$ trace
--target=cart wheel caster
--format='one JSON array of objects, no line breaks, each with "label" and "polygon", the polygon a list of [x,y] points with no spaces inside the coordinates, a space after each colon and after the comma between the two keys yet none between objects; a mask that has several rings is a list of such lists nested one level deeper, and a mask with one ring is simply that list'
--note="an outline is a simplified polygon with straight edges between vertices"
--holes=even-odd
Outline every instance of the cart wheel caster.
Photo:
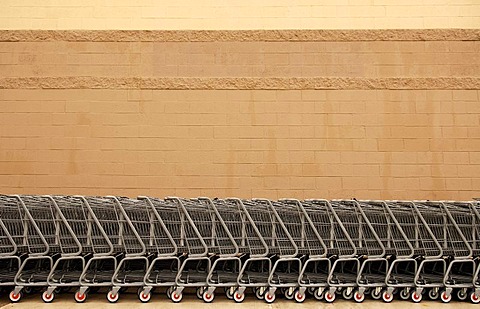
[{"label": "cart wheel caster", "polygon": [[428,292],[428,296],[431,300],[435,300],[438,299],[439,295],[439,293],[433,289],[430,289]]},{"label": "cart wheel caster", "polygon": [[411,295],[411,297],[413,301],[413,302],[418,303],[422,300],[422,295],[421,293],[417,293],[415,290]]},{"label": "cart wheel caster", "polygon": [[325,300],[329,303],[332,303],[335,299],[335,293],[331,293],[330,291],[327,291],[324,296]]},{"label": "cart wheel caster", "polygon": [[402,289],[399,294],[401,299],[404,300],[408,300],[410,297],[410,292],[406,289]]},{"label": "cart wheel caster", "polygon": [[245,298],[245,294],[243,293],[240,294],[238,291],[235,291],[233,295],[233,298],[236,303],[241,303],[243,302]]},{"label": "cart wheel caster", "polygon": [[303,303],[305,301],[306,297],[306,295],[301,293],[297,290],[296,290],[294,294],[294,298],[297,303]]},{"label": "cart wheel caster", "polygon": [[33,288],[29,286],[27,286],[23,288],[23,292],[26,294],[30,294],[33,293]]},{"label": "cart wheel caster", "polygon": [[22,297],[22,292],[20,292],[16,294],[15,295],[14,291],[11,291],[9,294],[9,298],[12,303],[15,303],[20,301]]},{"label": "cart wheel caster", "polygon": [[324,296],[324,295],[323,291],[319,288],[318,288],[316,289],[315,290],[313,295],[315,298],[315,299],[319,300],[323,300]]},{"label": "cart wheel caster", "polygon": [[294,293],[296,292],[291,292],[291,289],[286,289],[284,293],[285,298],[289,300],[292,300],[294,297]]},{"label": "cart wheel caster", "polygon": [[205,289],[205,291],[202,296],[202,298],[205,303],[209,303],[213,302],[214,298],[214,293],[209,294],[207,289]]},{"label": "cart wheel caster", "polygon": [[275,300],[275,293],[271,294],[267,291],[264,296],[264,300],[268,303],[270,304],[274,302]]},{"label": "cart wheel caster", "polygon": [[370,294],[371,296],[374,300],[378,300],[382,298],[382,291],[377,291],[377,289],[373,289]]},{"label": "cart wheel caster", "polygon": [[174,289],[173,287],[169,287],[166,291],[166,294],[169,299],[171,298],[171,295],[174,290]]},{"label": "cart wheel caster", "polygon": [[226,288],[225,290],[225,294],[227,298],[227,299],[231,300],[234,299],[235,288],[233,287],[229,287],[231,288]]},{"label": "cart wheel caster", "polygon": [[256,288],[254,291],[255,295],[257,299],[262,300],[264,299],[264,294],[263,294],[261,289],[260,288]]},{"label": "cart wheel caster", "polygon": [[112,291],[110,290],[107,294],[106,296],[107,300],[111,303],[116,303],[119,299],[119,292],[114,295]]},{"label": "cart wheel caster", "polygon": [[82,303],[86,301],[87,297],[87,293],[80,293],[80,291],[77,291],[74,296],[75,301],[78,303]]},{"label": "cart wheel caster", "polygon": [[43,301],[43,302],[48,303],[50,303],[54,300],[55,294],[52,292],[49,296],[47,291],[44,291],[41,296]]},{"label": "cart wheel caster", "polygon": [[342,295],[344,299],[349,300],[353,298],[354,294],[353,292],[348,293],[348,289],[346,288],[342,291]]},{"label": "cart wheel caster", "polygon": [[150,301],[151,297],[151,293],[149,292],[145,292],[145,291],[143,288],[139,293],[138,295],[139,299],[142,303],[146,303]]},{"label": "cart wheel caster", "polygon": [[388,291],[384,291],[382,295],[382,298],[385,303],[389,303],[393,301],[393,296],[392,294],[387,292]]},{"label": "cart wheel caster", "polygon": [[470,301],[475,304],[476,304],[480,303],[480,297],[479,297],[474,293],[476,292],[471,292],[470,295]]},{"label": "cart wheel caster", "polygon": [[198,287],[196,290],[196,297],[199,299],[203,299],[203,294],[205,290],[203,287]]},{"label": "cart wheel caster", "polygon": [[361,303],[363,302],[365,298],[365,294],[361,293],[357,291],[355,291],[354,295],[354,299],[357,303]]},{"label": "cart wheel caster", "polygon": [[441,298],[442,302],[447,303],[449,303],[451,301],[452,297],[451,293],[450,295],[447,295],[446,291],[443,291],[441,294]]},{"label": "cart wheel caster", "polygon": [[182,300],[183,296],[183,293],[178,293],[177,291],[173,291],[171,295],[171,299],[174,303],[178,303]]},{"label": "cart wheel caster", "polygon": [[465,301],[467,299],[468,295],[468,293],[462,289],[461,289],[457,291],[456,295],[458,299],[458,300],[463,301]]}]

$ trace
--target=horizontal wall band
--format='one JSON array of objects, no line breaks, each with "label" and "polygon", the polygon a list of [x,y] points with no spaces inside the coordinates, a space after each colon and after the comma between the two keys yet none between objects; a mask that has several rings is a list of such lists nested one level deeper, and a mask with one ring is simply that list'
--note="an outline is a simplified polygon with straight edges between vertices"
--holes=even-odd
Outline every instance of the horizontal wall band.
[{"label": "horizontal wall band", "polygon": [[170,42],[199,42],[232,41],[238,42],[249,41],[476,41],[480,40],[480,29],[396,29],[376,30],[369,30],[230,30],[180,30],[176,31],[160,30],[83,30],[0,30],[0,42],[62,41],[95,42],[128,42],[147,41]]},{"label": "horizontal wall band", "polygon": [[474,77],[407,78],[327,78],[323,77],[313,78],[186,78],[153,78],[131,77],[120,78],[104,77],[15,77],[11,78],[0,78],[0,89],[146,89],[169,90],[276,90],[341,89],[358,89],[362,90],[383,89],[410,89],[414,90],[429,89],[467,89],[480,90],[480,78]]}]

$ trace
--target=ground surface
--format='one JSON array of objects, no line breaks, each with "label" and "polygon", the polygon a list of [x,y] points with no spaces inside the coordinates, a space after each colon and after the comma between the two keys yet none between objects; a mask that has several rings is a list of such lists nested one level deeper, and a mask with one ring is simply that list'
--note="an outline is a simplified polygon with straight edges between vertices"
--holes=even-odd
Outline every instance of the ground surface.
[{"label": "ground surface", "polygon": [[26,308],[30,309],[45,308],[53,309],[58,308],[91,308],[100,309],[107,308],[111,309],[142,308],[183,309],[187,308],[212,309],[232,309],[236,308],[241,309],[317,309],[325,308],[348,309],[352,308],[365,309],[405,309],[436,308],[440,309],[467,308],[476,308],[480,309],[480,305],[476,305],[466,302],[457,302],[453,301],[448,304],[443,304],[439,302],[425,300],[419,304],[415,304],[411,302],[398,300],[390,304],[386,304],[380,301],[367,300],[361,304],[356,303],[339,299],[333,305],[311,299],[307,299],[303,304],[298,304],[292,301],[288,301],[283,299],[277,299],[274,304],[270,305],[255,299],[252,295],[248,295],[247,299],[241,304],[236,304],[219,295],[212,304],[206,304],[199,300],[193,295],[186,295],[181,303],[175,304],[166,299],[165,295],[156,295],[149,303],[145,304],[140,303],[135,294],[122,294],[119,302],[113,305],[107,302],[103,293],[90,295],[86,303],[82,304],[75,303],[71,294],[58,295],[54,302],[50,304],[46,304],[41,301],[39,294],[31,295],[24,298],[20,303],[14,304],[10,304],[7,299],[7,295],[2,295],[0,302],[0,308],[13,308],[15,309]]}]

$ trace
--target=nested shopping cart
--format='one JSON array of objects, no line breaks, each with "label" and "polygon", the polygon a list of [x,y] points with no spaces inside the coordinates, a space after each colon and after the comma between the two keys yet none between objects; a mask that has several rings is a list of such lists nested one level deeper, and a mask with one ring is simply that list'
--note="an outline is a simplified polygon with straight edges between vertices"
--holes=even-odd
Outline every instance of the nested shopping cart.
[{"label": "nested shopping cart", "polygon": [[[85,260],[82,254],[83,250],[82,244],[78,236],[80,235],[85,222],[85,218],[79,215],[78,210],[82,211],[81,202],[77,199],[66,196],[44,196],[50,202],[44,206],[48,208],[44,211],[47,215],[44,219],[47,225],[55,224],[48,229],[54,228],[55,238],[53,243],[49,243],[52,251],[52,245],[57,246],[60,257],[56,259],[50,272],[47,278],[48,287],[42,294],[42,300],[47,303],[53,302],[56,293],[67,291],[74,287],[78,287],[80,275],[85,267]],[[38,212],[31,212],[32,216],[37,220]],[[48,211],[52,213],[48,217]],[[44,224],[37,224],[41,227]]]},{"label": "nested shopping cart", "polygon": [[[268,303],[274,302],[277,288],[287,288],[291,286],[298,286],[298,278],[301,267],[301,263],[297,256],[298,249],[288,230],[276,211],[276,208],[270,200],[264,199],[256,199],[249,201],[242,201],[243,210],[252,218],[261,234],[268,249],[268,255],[263,258],[249,259],[243,266],[239,276],[239,288],[237,292],[242,288],[247,287],[253,287],[255,294],[259,299],[263,299]],[[257,271],[253,275],[252,267],[255,267]]]},{"label": "nested shopping cart", "polygon": [[[29,255],[23,261],[15,277],[15,288],[10,294],[10,300],[16,302],[20,300],[21,296],[21,292],[26,286],[35,289],[44,288],[48,286],[48,278],[55,262],[61,257],[65,257],[78,254],[79,250],[79,244],[64,217],[57,210],[49,197],[45,196],[22,195],[22,196],[17,195],[18,204],[20,213],[24,227],[24,235],[27,239],[25,241],[29,248]],[[49,295],[43,292],[42,297],[44,301],[48,301],[53,298],[53,294]],[[72,244],[68,245],[69,239]]]},{"label": "nested shopping cart", "polygon": [[[27,256],[29,252],[27,244],[28,244],[28,240],[25,236],[25,226],[22,221],[22,213],[20,210],[18,198],[12,196],[0,195],[0,244],[0,286],[8,288],[15,285],[15,277],[23,261]],[[20,301],[21,293],[14,294],[10,293],[9,296],[12,302]],[[35,227],[34,221],[27,217],[28,223]],[[31,234],[37,232],[36,228],[32,228]]]},{"label": "nested shopping cart", "polygon": [[146,242],[151,226],[148,209],[143,201],[122,197],[109,196],[106,198],[112,200],[117,218],[118,228],[118,244],[122,246],[124,250],[123,255],[116,268],[112,278],[112,282],[113,286],[107,294],[107,300],[112,303],[118,302],[119,294],[122,289],[126,290],[130,287],[138,287],[138,295],[143,288],[145,273],[149,267],[149,261],[147,257]]},{"label": "nested shopping cart", "polygon": [[[396,219],[389,206],[385,201],[357,201],[356,205],[358,209],[362,214],[363,219],[368,221],[381,241],[385,249],[385,253],[383,257],[372,257],[370,256],[365,259],[361,266],[357,280],[358,290],[353,298],[357,301],[361,301],[363,298],[360,294],[369,293],[373,299],[378,299],[382,298],[386,302],[391,302],[393,299],[393,291],[388,291],[386,282],[387,274],[393,269],[392,267],[397,260],[401,261],[412,258],[414,254],[414,250],[400,223]],[[373,244],[367,242],[365,246],[375,246],[377,242],[370,239]]]},{"label": "nested shopping cart", "polygon": [[429,289],[428,294],[431,299],[437,299],[439,296],[443,302],[450,302],[451,296],[445,289],[445,277],[447,273],[447,268],[451,261],[458,259],[459,260],[470,259],[472,255],[472,249],[459,227],[443,203],[439,202],[419,201],[412,201],[416,212],[421,214],[427,224],[432,232],[434,237],[440,246],[440,256],[435,259],[423,260],[419,266],[415,278],[416,289],[411,298],[416,302],[420,301],[422,292],[427,288]]},{"label": "nested shopping cart", "polygon": [[[145,303],[150,301],[154,288],[163,287],[167,287],[167,295],[170,299],[176,283],[175,282],[181,262],[186,254],[185,243],[184,239],[185,235],[183,225],[192,223],[188,220],[185,220],[182,214],[174,204],[160,199],[142,196],[137,198],[142,201],[148,211],[151,224],[150,229],[147,233],[148,237],[142,236],[148,252],[151,256],[151,261],[143,279],[144,283],[144,287],[139,293],[139,300]],[[174,301],[180,301],[182,296],[180,295],[173,298]]]},{"label": "nested shopping cart", "polygon": [[[248,287],[252,287],[258,299],[262,297],[260,288],[266,289],[268,277],[271,269],[271,262],[268,256],[269,250],[260,230],[258,228],[255,221],[246,209],[250,207],[254,207],[255,203],[234,198],[230,198],[223,200],[213,199],[214,206],[220,213],[228,229],[234,238],[239,249],[239,256],[241,263],[239,272],[236,278],[230,278],[231,282],[224,281],[226,289],[226,294],[227,298],[232,298],[235,302],[240,303],[244,301],[245,297],[245,291]],[[209,279],[209,285],[214,286],[211,282]]]},{"label": "nested shopping cart", "polygon": [[365,260],[378,261],[385,255],[385,249],[383,244],[368,219],[359,209],[357,200],[332,200],[330,205],[334,212],[342,223],[355,247],[355,256],[347,258],[340,258],[335,260],[328,278],[328,283],[330,287],[330,293],[334,290],[338,292],[342,291],[342,296],[346,299],[353,299],[358,302],[362,302],[365,296],[362,290],[359,290],[357,281],[359,277],[361,267]]},{"label": "nested shopping cart", "polygon": [[[166,247],[168,251],[174,251],[175,256],[169,257],[165,256],[152,262],[145,277],[145,290],[150,288],[149,294],[153,287],[164,286],[170,286],[167,290],[167,295],[172,301],[176,303],[181,301],[183,297],[183,292],[186,287],[206,287],[206,278],[211,266],[211,262],[208,256],[208,249],[206,244],[197,228],[193,222],[186,208],[195,208],[198,202],[172,197],[168,197],[163,200],[154,198],[144,198],[153,206],[163,221],[175,243],[175,248],[170,244]],[[159,251],[166,249],[158,247]]]},{"label": "nested shopping cart", "polygon": [[455,227],[454,229],[448,225],[446,227],[447,231],[443,233],[448,240],[443,239],[443,242],[455,252],[449,252],[451,259],[447,261],[448,265],[443,282],[446,289],[441,293],[441,300],[444,302],[449,302],[454,291],[457,299],[463,301],[467,299],[470,291],[473,287],[473,282],[476,266],[476,262],[473,257],[478,256],[479,251],[476,246],[480,241],[478,238],[478,221],[471,202],[443,201],[441,204],[447,217]]},{"label": "nested shopping cart", "polygon": [[356,254],[356,248],[354,243],[339,217],[329,201],[318,199],[307,200],[302,201],[302,205],[311,219],[319,235],[323,240],[327,249],[327,259],[311,263],[310,266],[303,271],[300,277],[300,282],[304,285],[308,286],[316,299],[320,300],[324,299],[330,303],[334,301],[336,296],[337,287],[329,285],[329,278],[332,272],[335,261],[339,259],[342,260],[354,258]]},{"label": "nested shopping cart", "polygon": [[383,299],[388,302],[392,301],[394,292],[398,292],[400,298],[406,300],[410,298],[415,302],[421,301],[422,297],[421,290],[417,295],[416,288],[416,283],[415,279],[418,271],[419,265],[422,261],[434,261],[441,257],[442,253],[441,247],[421,213],[416,211],[415,204],[409,201],[385,201],[386,204],[396,220],[401,226],[414,250],[413,258],[398,259],[394,260],[387,274],[386,279],[387,289],[383,295]]},{"label": "nested shopping cart", "polygon": [[474,239],[472,249],[473,249],[474,257],[476,261],[476,270],[474,275],[473,286],[474,286],[473,290],[470,294],[470,298],[471,302],[476,304],[480,303],[480,263],[479,265],[480,256],[480,201],[476,200],[470,204],[471,208],[475,215],[475,223],[473,227],[474,232],[472,234],[472,238]]},{"label": "nested shopping cart", "polygon": [[[197,297],[208,303],[212,302],[215,296],[214,292],[217,286],[225,287],[231,285],[232,280],[234,283],[238,277],[240,262],[238,257],[239,249],[232,235],[220,214],[220,210],[225,215],[223,208],[218,209],[210,198],[198,198],[187,201],[191,204],[182,203],[184,211],[189,215],[207,247],[210,261],[208,271],[205,277],[204,286],[197,286]],[[190,264],[195,263],[204,262],[200,261],[190,260]]]},{"label": "nested shopping cart", "polygon": [[[318,268],[318,264],[323,264],[328,263],[327,252],[326,246],[318,232],[315,225],[302,204],[299,200],[291,199],[284,199],[279,202],[273,204],[277,213],[284,223],[290,235],[296,244],[298,251],[298,258],[302,265],[297,276],[295,272],[295,276],[288,279],[297,279],[296,286],[292,285],[287,286],[284,292],[286,299],[294,298],[296,302],[300,303],[304,301],[307,289],[315,286],[314,276],[310,275],[311,270]],[[328,279],[324,276],[325,281]],[[294,265],[299,263],[292,263]]]},{"label": "nested shopping cart", "polygon": [[[80,277],[80,287],[75,296],[76,302],[84,302],[87,297],[87,291],[92,290],[98,290],[103,287],[113,287],[113,278],[116,274],[119,263],[124,257],[136,256],[138,252],[144,252],[143,244],[140,238],[115,198],[111,197],[80,197],[88,210],[91,230],[86,230],[92,240],[94,250],[98,253],[89,259]],[[114,303],[119,297],[117,289],[110,289],[107,294],[107,300]]]}]

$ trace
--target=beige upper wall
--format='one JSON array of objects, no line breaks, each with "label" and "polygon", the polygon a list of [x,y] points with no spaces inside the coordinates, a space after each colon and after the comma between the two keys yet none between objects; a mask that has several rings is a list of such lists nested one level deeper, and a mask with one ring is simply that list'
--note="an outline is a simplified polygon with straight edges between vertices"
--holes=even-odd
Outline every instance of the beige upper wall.
[{"label": "beige upper wall", "polygon": [[373,29],[408,28],[422,29],[427,28],[480,28],[480,0],[303,0],[192,0],[162,1],[148,0],[2,0],[0,6],[0,29],[50,29],[54,30],[85,29],[165,29],[169,30],[182,29],[323,29]]}]

